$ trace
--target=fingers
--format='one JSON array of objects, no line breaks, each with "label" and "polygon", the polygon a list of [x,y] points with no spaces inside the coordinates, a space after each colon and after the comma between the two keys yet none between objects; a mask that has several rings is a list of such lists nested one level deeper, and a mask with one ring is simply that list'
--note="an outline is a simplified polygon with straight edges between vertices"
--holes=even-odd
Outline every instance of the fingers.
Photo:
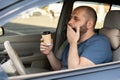
[{"label": "fingers", "polygon": [[40,50],[44,50],[49,49],[47,48],[51,45],[47,45],[42,42],[40,44]]},{"label": "fingers", "polygon": [[80,27],[77,27],[77,28],[76,32],[80,32]]},{"label": "fingers", "polygon": [[42,51],[47,50],[51,50],[53,46],[53,44],[49,45],[47,45],[43,42],[41,42],[40,45],[40,50]]},{"label": "fingers", "polygon": [[71,32],[71,28],[68,24],[67,31],[67,37],[70,37]]},{"label": "fingers", "polygon": [[41,44],[40,42],[40,50],[42,51],[46,49],[45,46],[44,42],[43,44],[44,41],[42,37],[40,40]]},{"label": "fingers", "polygon": [[77,36],[80,36],[80,27],[77,27],[77,31],[76,29]]},{"label": "fingers", "polygon": [[68,24],[67,31],[71,32],[75,32],[74,31],[71,26],[70,27]]},{"label": "fingers", "polygon": [[45,43],[40,43],[40,50],[42,51],[47,49],[46,45],[43,44]]},{"label": "fingers", "polygon": [[[72,43],[73,42],[78,42],[80,38],[80,27],[78,26],[72,28],[69,24],[67,27],[67,37],[68,41]],[[75,30],[74,31],[74,29],[75,29]]]},{"label": "fingers", "polygon": [[43,42],[45,40],[42,38],[41,37],[40,42]]}]

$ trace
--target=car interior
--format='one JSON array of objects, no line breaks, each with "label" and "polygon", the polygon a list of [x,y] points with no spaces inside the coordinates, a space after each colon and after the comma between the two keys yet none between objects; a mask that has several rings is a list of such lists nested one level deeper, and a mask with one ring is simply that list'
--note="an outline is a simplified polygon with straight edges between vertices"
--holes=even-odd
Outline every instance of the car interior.
[{"label": "car interior", "polygon": [[[118,10],[111,10],[113,11],[109,11],[106,16],[105,19],[103,28],[99,30],[99,34],[102,34],[107,36],[110,40],[111,46],[112,46],[113,54],[113,61],[117,61],[120,60],[119,56],[117,55],[120,55],[119,50],[120,52],[119,44],[120,38],[119,33],[120,35],[119,28],[119,24],[120,26],[118,19],[119,21],[120,15],[120,11]],[[31,66],[31,68],[26,68],[26,70],[19,56],[18,55],[17,51],[15,51],[9,41],[5,41],[4,44],[6,50],[10,58],[15,66],[17,70],[18,74],[22,75],[27,74],[41,72],[46,72],[51,70],[42,68],[41,69],[36,67],[36,68]],[[61,52],[64,50],[65,44],[66,46],[67,41],[64,41],[64,42],[61,46],[56,54],[56,55],[60,60],[61,56]],[[113,21],[110,20],[112,19]]]},{"label": "car interior", "polygon": [[[22,75],[36,73],[48,72],[53,71],[51,68],[49,63],[45,55],[41,54],[40,50],[39,49],[41,34],[41,33],[38,34],[22,35],[8,36],[0,37],[0,54],[3,54],[1,62],[2,63],[2,67],[6,70],[9,76]],[[120,10],[109,10],[105,17],[103,27],[100,29],[96,29],[96,31],[100,34],[106,35],[109,39],[111,44],[111,46],[113,53],[113,61],[119,61],[120,59],[120,23],[119,21],[120,17]],[[61,54],[64,49],[67,42],[66,37],[66,23],[67,23],[71,13],[72,12],[73,4],[74,0],[72,0],[73,2],[67,2],[67,3],[63,5],[63,10],[62,10],[59,22],[57,26],[57,28],[56,32],[53,32],[52,35],[53,39],[55,43],[54,47],[53,52],[57,53],[55,54],[57,58],[61,59]],[[11,71],[10,71],[6,68],[9,66],[11,66]],[[10,63],[7,63],[8,62]]]}]

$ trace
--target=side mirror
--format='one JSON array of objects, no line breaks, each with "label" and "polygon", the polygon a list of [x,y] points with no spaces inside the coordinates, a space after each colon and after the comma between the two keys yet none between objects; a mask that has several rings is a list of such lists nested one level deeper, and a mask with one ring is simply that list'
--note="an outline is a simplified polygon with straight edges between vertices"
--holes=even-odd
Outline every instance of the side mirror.
[{"label": "side mirror", "polygon": [[2,27],[0,27],[0,36],[4,35],[4,28]]}]

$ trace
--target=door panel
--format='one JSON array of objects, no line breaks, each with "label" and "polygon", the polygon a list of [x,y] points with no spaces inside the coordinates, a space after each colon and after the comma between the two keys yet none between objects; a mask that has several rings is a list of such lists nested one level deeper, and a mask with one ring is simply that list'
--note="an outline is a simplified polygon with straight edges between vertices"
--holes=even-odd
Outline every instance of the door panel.
[{"label": "door panel", "polygon": [[19,35],[15,36],[10,36],[0,37],[0,50],[3,51],[4,49],[4,48],[3,44],[5,40],[9,40],[13,46],[13,48],[17,51],[20,56],[23,56],[32,55],[33,53],[40,52],[39,50],[40,38],[41,37],[40,34],[36,34],[32,35],[21,35],[23,36]]}]

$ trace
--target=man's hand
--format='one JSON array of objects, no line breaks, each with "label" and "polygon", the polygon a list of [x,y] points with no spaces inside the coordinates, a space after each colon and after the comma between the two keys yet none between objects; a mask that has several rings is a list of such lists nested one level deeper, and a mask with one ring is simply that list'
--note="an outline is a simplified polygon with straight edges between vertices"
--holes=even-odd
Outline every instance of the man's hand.
[{"label": "man's hand", "polygon": [[76,32],[72,29],[72,27],[68,25],[67,30],[67,38],[70,44],[75,43],[77,43],[80,38],[80,27],[77,27]]},{"label": "man's hand", "polygon": [[55,70],[60,70],[62,67],[62,65],[59,59],[58,60],[52,51],[53,45],[53,39],[52,42],[51,41],[52,45],[46,45],[43,40],[42,38],[41,40],[40,47],[40,51],[47,56],[48,59],[54,71]]},{"label": "man's hand", "polygon": [[46,45],[43,41],[43,39],[41,39],[40,47],[40,51],[44,54],[47,55],[52,52],[53,45],[53,41],[52,43],[51,41],[52,45]]}]

